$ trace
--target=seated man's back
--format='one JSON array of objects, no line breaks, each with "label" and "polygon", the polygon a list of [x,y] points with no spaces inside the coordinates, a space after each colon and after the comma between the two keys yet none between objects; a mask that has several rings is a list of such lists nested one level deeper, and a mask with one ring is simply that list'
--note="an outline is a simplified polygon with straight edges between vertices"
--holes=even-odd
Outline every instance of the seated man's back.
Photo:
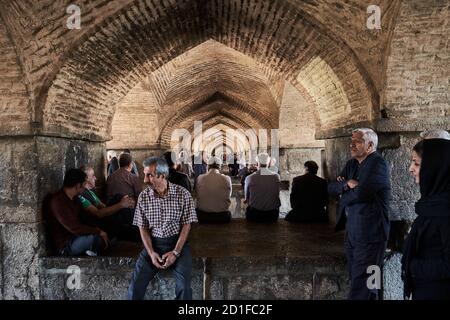
[{"label": "seated man's back", "polygon": [[196,188],[197,204],[197,208],[206,212],[223,212],[228,211],[231,203],[230,197],[231,197],[231,178],[222,174],[216,169],[210,169],[208,173],[200,175],[197,180]]},{"label": "seated man's back", "polygon": [[271,160],[267,153],[261,153],[256,157],[258,170],[245,178],[244,192],[245,194],[245,201],[248,205],[246,212],[246,218],[248,221],[259,222],[266,222],[273,223],[278,221],[279,213],[279,208],[281,204],[279,195],[280,191],[280,176],[267,168]]},{"label": "seated man's back", "polygon": [[317,164],[312,161],[305,162],[305,168],[306,174],[298,176],[293,179],[290,197],[290,201],[292,209],[286,217],[286,221],[297,222],[325,222],[328,220],[326,208],[328,201],[327,181],[324,179],[316,175],[318,168]]},{"label": "seated man's back", "polygon": [[199,223],[228,223],[231,219],[231,213],[228,211],[231,203],[231,178],[220,173],[219,169],[222,163],[221,159],[217,157],[213,157],[208,160],[208,169],[207,173],[198,176],[195,187],[197,198],[197,215]]},{"label": "seated man's back", "polygon": [[126,169],[121,167],[119,170],[115,171],[112,175],[108,177],[107,182],[107,205],[115,204],[120,201],[123,196],[127,195],[137,200],[139,195],[142,190],[142,187],[138,177],[137,177]]},{"label": "seated man's back", "polygon": [[247,202],[250,207],[262,211],[268,211],[278,209],[281,204],[279,196],[280,188],[280,177],[278,174],[271,171],[267,168],[262,168],[257,171],[246,178],[245,185],[245,190]]}]

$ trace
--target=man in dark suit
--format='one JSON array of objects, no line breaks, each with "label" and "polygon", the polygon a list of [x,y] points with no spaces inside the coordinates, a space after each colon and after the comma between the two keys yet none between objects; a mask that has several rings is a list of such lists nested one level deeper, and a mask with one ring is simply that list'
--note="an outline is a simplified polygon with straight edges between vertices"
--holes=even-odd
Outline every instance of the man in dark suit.
[{"label": "man in dark suit", "polygon": [[189,177],[185,174],[176,170],[175,167],[176,166],[174,161],[176,157],[175,153],[171,151],[168,151],[163,154],[163,158],[165,159],[168,164],[169,168],[169,174],[168,181],[175,184],[182,186],[190,192],[192,192],[191,181],[190,183]]},{"label": "man in dark suit", "polygon": [[[388,163],[376,152],[378,141],[377,135],[373,130],[364,128],[353,130],[350,147],[352,159],[348,161],[345,167],[337,178],[336,182],[329,183],[328,190],[330,194],[340,196],[336,230],[346,229],[345,240],[345,248],[348,264],[351,283],[351,287],[348,299],[371,300],[380,298],[380,291],[376,280],[367,284],[369,276],[382,274],[375,271],[377,266],[381,272],[383,259],[389,233],[389,221],[388,212],[391,195],[390,176]],[[381,275],[377,282],[381,284]]]},{"label": "man in dark suit", "polygon": [[318,166],[316,162],[312,161],[308,161],[304,163],[305,170],[305,174],[294,178],[292,184],[292,188],[290,196],[290,201],[292,209],[285,218],[286,221],[293,222],[303,222],[307,223],[314,222],[327,222],[328,219],[326,207],[328,202],[327,181],[324,179],[317,176]]}]

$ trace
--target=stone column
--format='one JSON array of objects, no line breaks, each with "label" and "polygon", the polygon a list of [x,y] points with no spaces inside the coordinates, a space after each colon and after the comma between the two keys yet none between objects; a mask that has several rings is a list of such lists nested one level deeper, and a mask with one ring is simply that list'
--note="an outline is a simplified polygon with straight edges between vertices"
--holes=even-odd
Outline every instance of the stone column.
[{"label": "stone column", "polygon": [[36,137],[0,137],[0,162],[4,165],[4,169],[0,171],[0,276],[0,299],[39,299],[40,291],[39,258],[46,254],[45,245],[45,233],[42,217],[41,204],[46,194],[57,191],[62,185],[64,173],[67,169],[90,163],[95,169],[99,183],[103,175],[105,147],[104,142],[91,142],[61,138],[34,136]]}]

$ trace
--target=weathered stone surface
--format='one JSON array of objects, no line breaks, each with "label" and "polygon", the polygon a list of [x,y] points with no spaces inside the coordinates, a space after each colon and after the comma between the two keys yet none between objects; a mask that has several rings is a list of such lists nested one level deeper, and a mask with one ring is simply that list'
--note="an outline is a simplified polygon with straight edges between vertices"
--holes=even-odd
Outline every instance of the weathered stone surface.
[{"label": "weathered stone surface", "polygon": [[401,136],[401,146],[397,149],[387,149],[383,150],[382,154],[390,165],[391,169],[392,197],[390,216],[390,220],[406,220],[410,221],[414,220],[416,216],[414,207],[414,203],[420,198],[419,189],[417,185],[415,185],[414,180],[409,172],[409,167],[411,163],[411,154],[414,144],[419,141],[419,137],[417,133],[416,134],[404,135]]},{"label": "weathered stone surface", "polygon": [[0,171],[0,179],[1,183],[0,192],[0,223],[5,222],[17,222],[15,223],[25,222],[29,223],[37,221],[37,195],[38,191],[37,182],[37,162],[36,153],[34,149],[34,139],[30,138],[17,139],[11,138],[2,138],[0,141],[0,162],[5,165],[4,169]]},{"label": "weathered stone surface", "polygon": [[[42,277],[41,294],[43,299],[98,300],[123,300],[127,298],[127,291],[131,275],[134,269],[135,259],[127,258],[96,258],[92,259],[86,258],[46,258],[41,260],[41,273]],[[175,283],[170,272],[166,271],[158,274],[155,278],[149,285],[145,299],[158,300],[162,299],[167,300],[174,299],[175,295]],[[72,289],[67,286],[67,282],[71,274],[67,273],[68,268],[72,266],[76,266],[80,268],[80,289]],[[197,300],[202,298],[202,280],[199,271],[194,270],[192,282],[193,294],[193,298]]]},{"label": "weathered stone surface", "polygon": [[403,282],[401,278],[401,260],[402,254],[396,253],[386,258],[385,260],[383,270],[383,287],[384,285],[383,298],[386,300],[403,300]]},{"label": "weathered stone surface", "polygon": [[[208,299],[313,299],[313,283],[316,285],[314,299],[338,299],[346,296],[344,265],[339,263],[331,265],[323,260],[294,259],[280,260],[276,258],[251,258],[247,257],[233,258],[214,258],[209,264],[208,272],[209,282],[204,282],[203,266],[200,257],[194,260],[192,287],[194,300],[203,299],[204,285],[207,285]],[[45,258],[41,260],[41,297],[47,299],[93,299],[108,300],[125,299],[130,277],[134,266],[134,259],[124,258]],[[147,290],[146,299],[174,299],[174,281],[169,272],[162,272],[151,282]],[[81,271],[81,289],[69,289],[66,284],[69,275],[67,271],[68,266],[78,266]],[[326,276],[321,276],[319,282],[313,282],[315,270],[319,272],[333,272]]]},{"label": "weathered stone surface", "polygon": [[49,192],[56,192],[62,185],[65,171],[71,168],[78,168],[82,165],[92,165],[98,179],[98,184],[101,189],[106,170],[106,152],[104,143],[93,143],[85,141],[70,140],[66,139],[42,137],[38,137],[36,141],[36,145],[39,161],[39,191],[40,201]]},{"label": "weathered stone surface", "polygon": [[2,257],[3,289],[3,299],[39,299],[39,272],[38,259],[43,250],[43,244],[41,240],[41,230],[39,224],[27,224],[23,223],[19,224],[1,224]]},{"label": "weathered stone surface", "polygon": [[313,277],[313,285],[312,300],[325,300],[346,299],[349,289],[349,282],[346,276],[339,274],[341,275],[335,273],[331,274],[326,274],[316,273]]}]

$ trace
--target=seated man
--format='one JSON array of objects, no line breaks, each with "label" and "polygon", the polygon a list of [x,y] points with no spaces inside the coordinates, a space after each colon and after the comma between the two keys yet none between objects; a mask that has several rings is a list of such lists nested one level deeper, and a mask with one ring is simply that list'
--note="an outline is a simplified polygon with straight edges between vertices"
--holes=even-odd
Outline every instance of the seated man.
[{"label": "seated man", "polygon": [[228,223],[231,219],[231,214],[229,210],[231,202],[231,177],[221,174],[219,170],[222,161],[216,157],[212,157],[208,162],[208,172],[199,176],[196,183],[197,211],[197,215],[199,223]]},{"label": "seated man", "polygon": [[[138,178],[139,176],[138,169],[136,164],[133,160],[132,163],[132,168],[131,173],[137,176]],[[131,151],[129,149],[125,149],[124,148],[123,153],[127,153],[131,155]]]},{"label": "seated man", "polygon": [[128,299],[139,300],[144,298],[147,286],[160,270],[171,270],[175,278],[175,285],[176,299],[192,300],[191,280],[192,276],[192,256],[189,244],[187,240],[192,224],[197,222],[193,199],[190,193],[184,188],[167,181],[168,167],[164,159],[152,157],[144,160],[144,182],[150,185],[139,196],[134,219],[134,224],[139,227],[144,247],[137,261],[133,272],[128,290]]},{"label": "seated man", "polygon": [[131,173],[132,169],[132,156],[128,153],[122,153],[119,157],[119,162],[120,168],[107,178],[106,188],[107,194],[107,205],[110,206],[120,203],[122,198],[127,195],[134,204],[131,208],[123,208],[119,210],[121,228],[124,232],[118,237],[124,240],[136,241],[140,241],[139,232],[137,227],[133,226],[134,208],[139,195],[142,190],[142,185],[137,176]]},{"label": "seated man", "polygon": [[102,252],[108,245],[109,240],[107,234],[100,229],[83,221],[82,216],[83,209],[78,197],[85,189],[86,178],[86,174],[82,171],[78,169],[71,169],[66,172],[64,179],[63,188],[49,199],[46,216],[50,244],[58,255],[72,256],[87,255],[94,256]]},{"label": "seated man", "polygon": [[93,167],[88,166],[80,168],[87,176],[86,188],[82,194],[79,197],[84,209],[90,216],[94,218],[96,225],[107,232],[109,238],[129,239],[128,233],[132,232],[131,230],[127,230],[125,221],[122,221],[123,217],[120,213],[121,209],[134,209],[134,201],[127,195],[123,196],[119,203],[109,206],[107,206],[100,200],[95,191],[96,178]]},{"label": "seated man", "polygon": [[120,168],[107,178],[106,188],[107,192],[107,205],[112,205],[118,203],[123,197],[123,196],[127,195],[136,202],[137,199],[142,190],[142,186],[137,176],[131,173],[132,169],[132,156],[128,153],[122,153],[119,157],[119,164]]},{"label": "seated man", "polygon": [[182,186],[190,192],[192,191],[191,183],[187,174],[177,171],[175,162],[176,160],[176,155],[174,152],[168,151],[163,154],[163,157],[166,161],[169,167],[169,176],[168,181],[175,184]]},{"label": "seated man", "polygon": [[250,221],[259,222],[277,222],[279,215],[279,208],[281,204],[279,196],[280,190],[280,176],[268,169],[270,158],[267,153],[260,153],[257,157],[257,166],[258,170],[245,178],[245,184],[244,188],[245,196],[245,201],[248,205],[246,212],[246,219]]},{"label": "seated man", "polygon": [[305,170],[305,174],[294,178],[292,184],[292,188],[290,196],[290,201],[292,209],[287,215],[285,219],[290,222],[327,222],[328,219],[326,207],[328,203],[328,197],[327,184],[326,180],[317,176],[318,166],[316,162],[312,161],[308,161],[304,163]]}]

